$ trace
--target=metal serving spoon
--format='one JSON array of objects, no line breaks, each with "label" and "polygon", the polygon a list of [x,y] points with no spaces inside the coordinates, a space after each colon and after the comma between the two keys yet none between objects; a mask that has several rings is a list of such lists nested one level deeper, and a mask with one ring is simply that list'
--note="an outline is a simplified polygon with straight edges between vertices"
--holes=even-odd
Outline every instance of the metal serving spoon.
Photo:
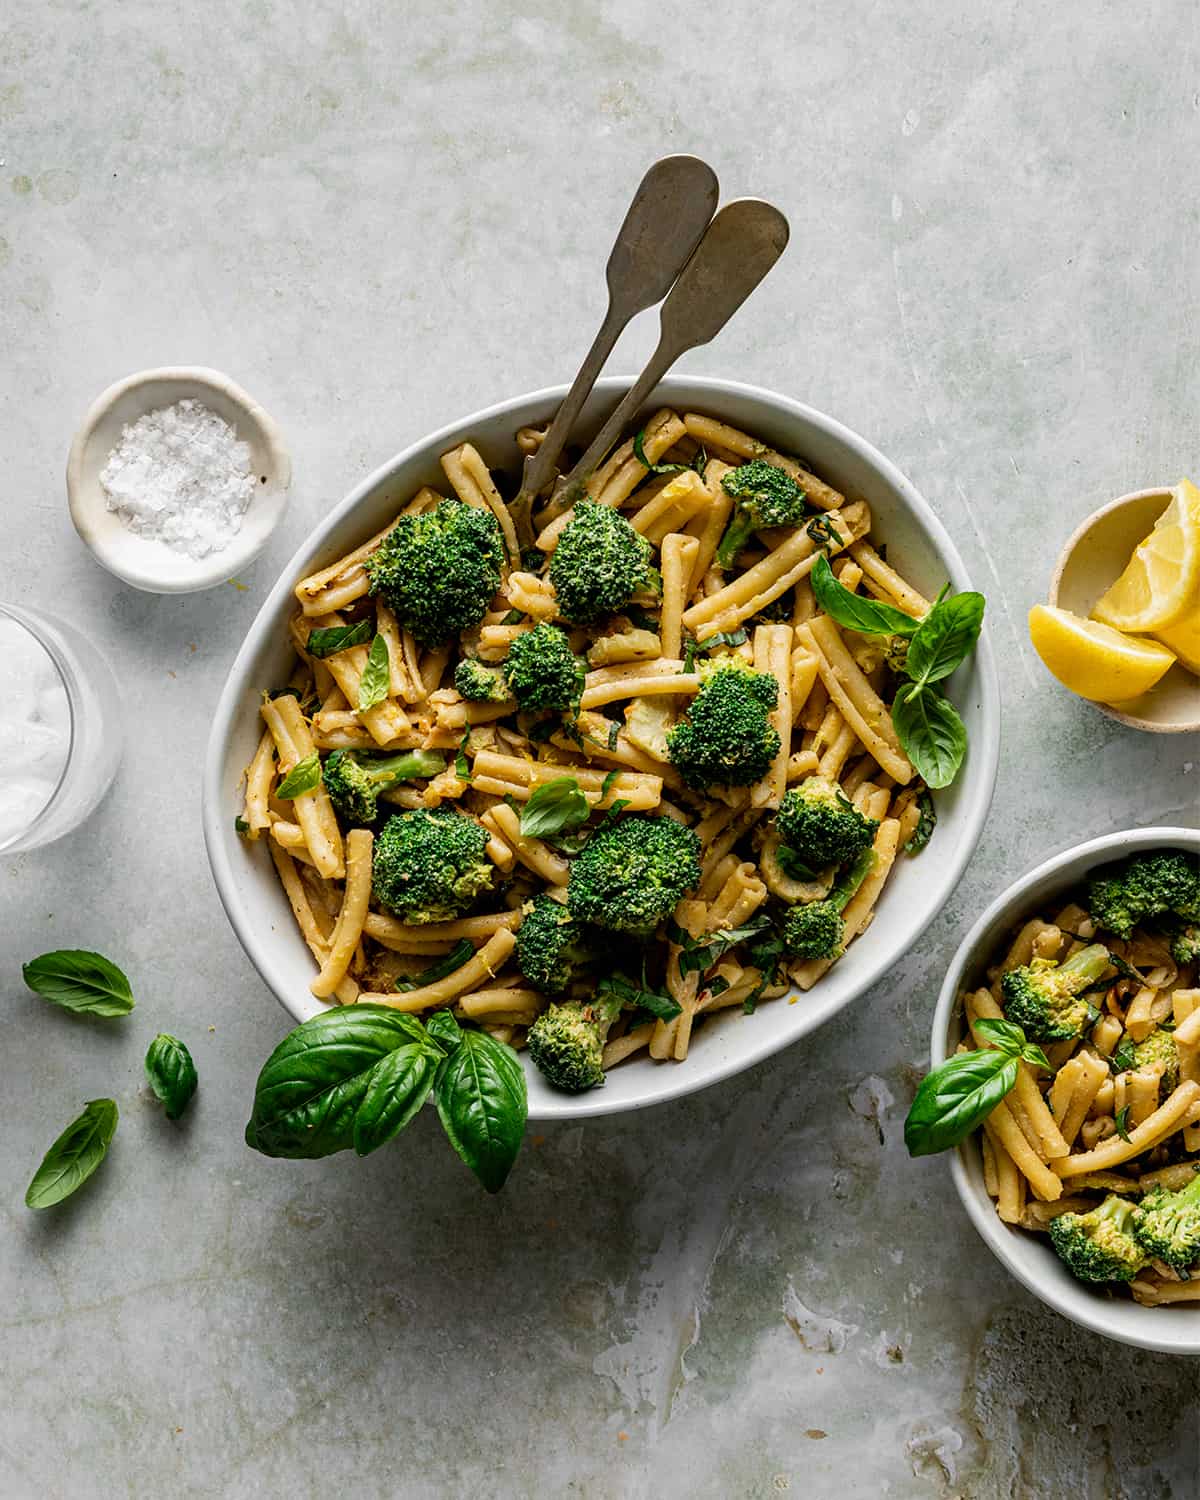
[{"label": "metal serving spoon", "polygon": [[699,243],[718,203],[719,187],[716,175],[706,163],[688,154],[663,157],[648,170],[637,189],[612,248],[606,270],[609,298],[606,314],[568,394],[537,451],[526,459],[521,490],[509,507],[522,547],[532,542],[528,516],[535,496],[551,481],[559,457],[577,417],[619,335],[636,314],[660,302],[670,290]]},{"label": "metal serving spoon", "polygon": [[549,511],[559,515],[581,492],[582,486],[661,378],[682,353],[711,341],[775,264],[788,242],[790,228],[782,212],[761,199],[734,200],[716,214],[662,306],[660,340],[640,376],[608,418],[572,471],[558,483]]}]

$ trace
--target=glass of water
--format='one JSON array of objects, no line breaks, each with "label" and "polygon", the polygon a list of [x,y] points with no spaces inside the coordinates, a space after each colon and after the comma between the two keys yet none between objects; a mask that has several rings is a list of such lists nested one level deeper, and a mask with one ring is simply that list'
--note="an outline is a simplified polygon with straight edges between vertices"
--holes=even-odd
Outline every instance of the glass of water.
[{"label": "glass of water", "polygon": [[0,604],[0,853],[17,853],[43,846],[69,832],[94,810],[113,780],[122,752],[120,701],[113,674],[97,648],[72,626],[22,606]]}]

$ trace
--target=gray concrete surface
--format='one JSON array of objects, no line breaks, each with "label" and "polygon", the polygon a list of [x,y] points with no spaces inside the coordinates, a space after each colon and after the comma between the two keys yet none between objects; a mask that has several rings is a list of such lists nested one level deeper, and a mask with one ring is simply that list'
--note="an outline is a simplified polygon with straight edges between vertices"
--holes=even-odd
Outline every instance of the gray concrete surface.
[{"label": "gray concrete surface", "polygon": [[[1029,653],[1022,622],[1072,521],[1112,495],[1198,470],[1200,15],[1185,3],[752,4],[431,4],[36,0],[0,24],[0,406],[6,594],[81,622],[108,650],[128,688],[130,747],[114,793],[85,829],[47,852],[0,863],[1,1133],[0,1496],[536,1497],[1190,1497],[1200,1485],[1196,1364],[1107,1346],[1043,1310],[995,1265],[958,1209],[942,1162],[908,1163],[899,1137],[941,972],[965,924],[997,887],[1052,848],[1127,823],[1197,819],[1196,745],[1127,733],[1058,691]],[[776,386],[841,417],[891,454],[937,507],[986,593],[1005,678],[1004,760],[993,817],[957,896],[913,954],[838,1023],[738,1080],[644,1116],[547,1128],[532,1137],[506,1194],[487,1200],[422,1120],[397,1147],[366,1161],[268,1162],[240,1142],[255,1074],[286,1022],[239,950],[216,902],[199,836],[198,765],[211,705],[239,639],[304,530],[375,463],[445,418],[569,375],[598,314],[601,265],[626,194],[650,159],[686,148],[713,161],[728,195],[757,192],[780,202],[794,225],[788,257],[730,330],[685,366]],[[295,454],[294,505],[269,551],[236,587],[178,600],[132,593],[95,566],[69,528],[61,474],[71,432],[91,397],[117,375],[171,361],[215,364],[248,386],[284,424]],[[23,991],[20,960],[59,944],[105,949],[136,977],[140,1009],[123,1024],[79,1024]],[[33,1164],[81,1099],[115,1092],[123,1122],[104,1174],[59,1214],[33,1216],[20,1203]],[[160,1027],[190,1041],[202,1075],[196,1109],[179,1129],[166,1124],[141,1087],[141,1053]],[[616,366],[633,367],[653,337],[639,324]]]}]

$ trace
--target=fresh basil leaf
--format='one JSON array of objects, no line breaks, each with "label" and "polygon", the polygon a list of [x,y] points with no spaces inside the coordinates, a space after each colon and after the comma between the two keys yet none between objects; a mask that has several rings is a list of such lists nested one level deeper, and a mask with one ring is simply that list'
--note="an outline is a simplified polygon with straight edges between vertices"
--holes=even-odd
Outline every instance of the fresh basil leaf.
[{"label": "fresh basil leaf", "polygon": [[681,1006],[668,995],[650,990],[645,984],[639,985],[619,974],[604,976],[597,984],[595,992],[597,999],[610,994],[616,996],[627,1007],[644,1010],[659,1020],[670,1021],[681,1013]]},{"label": "fresh basil leaf", "polygon": [[821,513],[808,522],[805,528],[810,538],[819,545],[825,546],[832,545],[841,546],[844,539],[832,523],[827,515]]},{"label": "fresh basil leaf", "polygon": [[414,1017],[385,1006],[358,1004],[324,1012],[293,1029],[274,1050],[260,1072],[245,1142],[266,1156],[311,1159],[352,1148],[355,1116],[369,1088],[372,1071],[398,1047],[425,1039],[424,1026]]},{"label": "fresh basil leaf", "polygon": [[1128,1120],[1131,1106],[1127,1105],[1114,1114],[1114,1123],[1117,1135],[1125,1142],[1129,1142],[1130,1138],[1128,1128]]},{"label": "fresh basil leaf", "polygon": [[112,1099],[100,1099],[87,1102],[83,1111],[51,1145],[30,1183],[25,1196],[26,1206],[32,1209],[45,1209],[65,1200],[90,1178],[105,1158],[118,1123],[118,1107]]},{"label": "fresh basil leaf", "polygon": [[835,577],[827,557],[823,553],[818,556],[810,575],[815,598],[821,610],[832,617],[839,626],[864,634],[913,636],[920,622],[894,607],[844,588]]},{"label": "fresh basil leaf", "polygon": [[1007,1055],[1018,1056],[1026,1043],[1025,1034],[1020,1026],[1007,1020],[984,1018],[975,1022],[972,1028],[977,1035],[997,1048]]},{"label": "fresh basil leaf", "polygon": [[437,1043],[446,1053],[453,1051],[460,1043],[463,1035],[462,1030],[452,1012],[446,1009],[435,1011],[426,1024],[426,1035]]},{"label": "fresh basil leaf", "polygon": [[1117,1073],[1134,1069],[1137,1065],[1137,1060],[1134,1044],[1128,1040],[1123,1040],[1113,1053],[1108,1059],[1109,1066],[1113,1073]]},{"label": "fresh basil leaf", "polygon": [[425,1101],[433,1085],[442,1054],[426,1042],[410,1042],[397,1047],[371,1070],[367,1087],[353,1120],[353,1147],[357,1155],[366,1156],[393,1138],[412,1120]]},{"label": "fresh basil leaf", "polygon": [[482,1031],[463,1031],[459,1046],[439,1067],[434,1087],[439,1116],[451,1145],[488,1191],[494,1193],[502,1188],[520,1150],[527,1114],[525,1075],[514,1051]]},{"label": "fresh basil leaf", "polygon": [[955,1054],[928,1074],[919,1087],[905,1122],[904,1137],[909,1154],[914,1157],[940,1152],[956,1145],[970,1134],[1015,1085],[1019,1068],[1019,1058],[991,1049]]},{"label": "fresh basil leaf", "polygon": [[321,659],[357,645],[365,644],[372,639],[374,631],[374,621],[369,617],[349,625],[313,629],[308,636],[305,648],[309,655]]},{"label": "fresh basil leaf", "polygon": [[1022,1048],[1020,1055],[1023,1060],[1031,1065],[1047,1071],[1052,1071],[1049,1061],[1044,1051],[1038,1044],[1026,1041]]},{"label": "fresh basil leaf", "polygon": [[275,796],[281,800],[291,800],[315,789],[321,783],[321,765],[319,752],[315,751],[297,763],[287,774],[276,789]]},{"label": "fresh basil leaf", "polygon": [[951,784],[962,764],[967,748],[966,729],[956,709],[938,690],[911,683],[901,687],[892,705],[892,720],[900,743],[922,779],[932,788],[941,789]]},{"label": "fresh basil leaf", "polygon": [[570,775],[554,779],[537,789],[527,801],[520,817],[520,831],[523,836],[540,838],[550,834],[557,834],[577,827],[589,817],[590,807],[576,779]]},{"label": "fresh basil leaf", "polygon": [[386,638],[377,633],[371,642],[366,663],[359,682],[357,708],[360,713],[366,712],[385,700],[388,695],[390,684],[390,657]]},{"label": "fresh basil leaf", "polygon": [[174,1121],[180,1117],[197,1089],[198,1077],[194,1062],[186,1045],[171,1035],[160,1032],[150,1044],[145,1059],[145,1071],[152,1090],[163,1106],[167,1118]]},{"label": "fresh basil leaf", "polygon": [[676,463],[668,464],[654,464],[645,457],[644,446],[645,433],[643,429],[637,433],[632,440],[633,454],[637,459],[651,474],[662,475],[667,475],[685,471],[691,466]]},{"label": "fresh basil leaf", "polygon": [[432,983],[452,973],[473,956],[475,949],[470,940],[464,938],[457,943],[452,950],[441,959],[425,968],[416,977],[410,976],[397,979],[394,988],[397,993],[405,993]]},{"label": "fresh basil leaf", "polygon": [[117,966],[100,954],[85,950],[59,950],[44,954],[24,964],[22,970],[25,983],[30,989],[63,1008],[76,1013],[113,1017],[127,1015],[135,1006],[128,978]]},{"label": "fresh basil leaf", "polygon": [[470,782],[472,778],[472,769],[466,753],[470,738],[470,730],[468,729],[461,740],[457,749],[455,761],[455,773],[459,780]]},{"label": "fresh basil leaf", "polygon": [[910,639],[906,661],[906,672],[911,679],[923,685],[948,677],[974,648],[980,634],[985,608],[984,596],[975,592],[965,592],[936,603],[922,621]]},{"label": "fresh basil leaf", "polygon": [[904,846],[904,853],[911,856],[920,853],[930,841],[937,824],[937,812],[932,796],[927,788],[922,788],[916,799],[919,810],[918,822],[911,837]]}]

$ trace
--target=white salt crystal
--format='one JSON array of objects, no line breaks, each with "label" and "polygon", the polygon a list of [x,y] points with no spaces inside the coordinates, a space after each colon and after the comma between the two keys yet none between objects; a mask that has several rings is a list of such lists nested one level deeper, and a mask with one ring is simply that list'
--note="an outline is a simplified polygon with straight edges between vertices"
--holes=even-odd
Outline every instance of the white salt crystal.
[{"label": "white salt crystal", "polygon": [[185,399],[169,407],[154,410],[125,426],[99,477],[108,507],[134,532],[198,559],[225,548],[238,533],[255,488],[248,447],[227,422],[197,400]]}]

